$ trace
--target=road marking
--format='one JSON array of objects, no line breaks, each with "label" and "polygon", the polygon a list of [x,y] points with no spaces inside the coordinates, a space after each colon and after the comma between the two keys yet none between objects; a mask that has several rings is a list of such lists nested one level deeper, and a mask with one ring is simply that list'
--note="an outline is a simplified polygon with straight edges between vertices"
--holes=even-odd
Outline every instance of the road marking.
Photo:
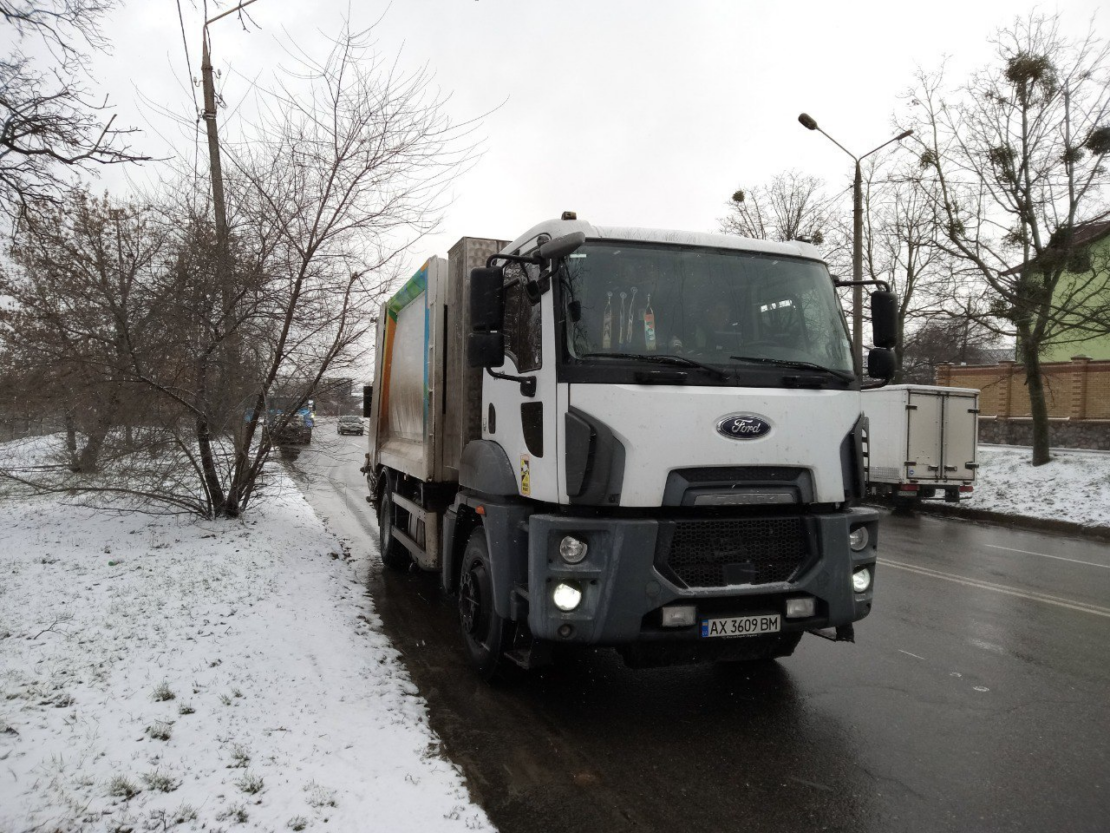
[{"label": "road marking", "polygon": [[928,577],[936,578],[975,588],[988,590],[1090,614],[1110,618],[1110,609],[1098,606],[1007,586],[947,573],[881,558],[879,562],[887,566],[904,570]]},{"label": "road marking", "polygon": [[1078,564],[1096,567],[1106,569],[1110,569],[1110,565],[1101,564],[1041,553],[1012,548],[996,545],[984,545],[985,547],[1032,555]]},{"label": "road marking", "polygon": [[919,656],[910,652],[900,649],[899,648],[899,652],[918,659],[920,660],[924,660],[924,657]]}]

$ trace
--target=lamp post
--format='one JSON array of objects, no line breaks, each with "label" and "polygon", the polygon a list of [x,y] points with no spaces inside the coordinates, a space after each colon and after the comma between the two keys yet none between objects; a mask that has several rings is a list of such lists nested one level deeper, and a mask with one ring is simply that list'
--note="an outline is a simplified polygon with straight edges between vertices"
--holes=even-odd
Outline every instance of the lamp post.
[{"label": "lamp post", "polygon": [[816,121],[806,113],[801,113],[797,119],[806,129],[818,131],[851,157],[855,164],[853,190],[853,307],[852,315],[853,343],[853,353],[856,367],[862,369],[862,349],[863,345],[862,330],[863,307],[861,282],[863,278],[862,236],[863,218],[861,160],[875,153],[890,144],[904,139],[913,134],[913,130],[907,130],[862,155],[857,157],[819,127]]}]

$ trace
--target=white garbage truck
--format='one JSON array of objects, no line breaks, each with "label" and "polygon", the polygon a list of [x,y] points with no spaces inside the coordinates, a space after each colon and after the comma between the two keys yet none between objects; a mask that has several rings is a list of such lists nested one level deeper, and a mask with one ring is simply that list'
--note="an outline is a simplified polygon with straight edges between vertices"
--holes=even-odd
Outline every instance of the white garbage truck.
[{"label": "white garbage truck", "polygon": [[[457,601],[460,627],[471,664],[484,676],[548,662],[552,645],[610,646],[634,667],[705,661],[753,660],[789,656],[806,632],[845,642],[854,639],[853,625],[872,610],[880,514],[863,506],[865,423],[861,407],[861,384],[834,281],[816,249],[803,242],[780,243],[709,234],[595,226],[568,212],[510,241],[463,237],[444,259],[433,256],[383,307],[378,327],[375,390],[364,473],[378,514],[381,556],[387,568],[433,570]],[[868,356],[869,375],[884,380],[893,372],[894,297],[884,288],[870,295],[876,348]]]}]

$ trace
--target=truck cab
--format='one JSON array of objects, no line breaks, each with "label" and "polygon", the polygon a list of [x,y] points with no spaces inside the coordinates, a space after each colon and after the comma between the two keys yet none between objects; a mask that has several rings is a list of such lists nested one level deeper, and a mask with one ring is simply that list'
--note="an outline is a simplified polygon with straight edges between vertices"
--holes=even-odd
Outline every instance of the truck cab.
[{"label": "truck cab", "polygon": [[[440,571],[444,588],[458,596],[461,628],[474,667],[490,676],[506,661],[527,667],[544,662],[551,644],[614,646],[631,666],[787,657],[807,631],[847,641],[872,606],[879,514],[863,506],[865,422],[861,412],[861,385],[832,277],[813,246],[705,234],[596,226],[565,216],[536,226],[487,257],[485,266],[453,262],[427,265],[421,305],[425,320],[424,395],[417,431],[415,386],[396,380],[399,367],[417,362],[396,355],[400,331],[378,357],[380,381],[367,466],[380,515],[384,561]],[[422,443],[423,465],[407,466],[394,455],[399,433]],[[410,389],[410,426],[399,431],[403,414],[389,400],[394,390]]]}]

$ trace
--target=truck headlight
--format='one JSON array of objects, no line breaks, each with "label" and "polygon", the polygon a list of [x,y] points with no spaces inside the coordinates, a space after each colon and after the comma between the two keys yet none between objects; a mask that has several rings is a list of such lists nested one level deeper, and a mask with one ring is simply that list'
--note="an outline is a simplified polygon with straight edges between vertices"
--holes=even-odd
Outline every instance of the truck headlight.
[{"label": "truck headlight", "polygon": [[850,547],[853,551],[858,552],[866,548],[869,542],[869,534],[866,526],[857,526],[850,531],[849,538]]},{"label": "truck headlight", "polygon": [[564,612],[570,612],[577,608],[581,602],[582,598],[582,592],[576,582],[560,582],[554,587],[552,598],[555,605],[558,609]]},{"label": "truck headlight", "polygon": [[852,580],[852,585],[855,592],[859,593],[863,593],[870,587],[871,581],[871,576],[870,569],[865,567],[854,573]]},{"label": "truck headlight", "polygon": [[559,547],[559,552],[562,559],[569,564],[578,564],[584,559],[588,551],[588,547],[586,543],[572,536],[568,535],[561,540]]}]

